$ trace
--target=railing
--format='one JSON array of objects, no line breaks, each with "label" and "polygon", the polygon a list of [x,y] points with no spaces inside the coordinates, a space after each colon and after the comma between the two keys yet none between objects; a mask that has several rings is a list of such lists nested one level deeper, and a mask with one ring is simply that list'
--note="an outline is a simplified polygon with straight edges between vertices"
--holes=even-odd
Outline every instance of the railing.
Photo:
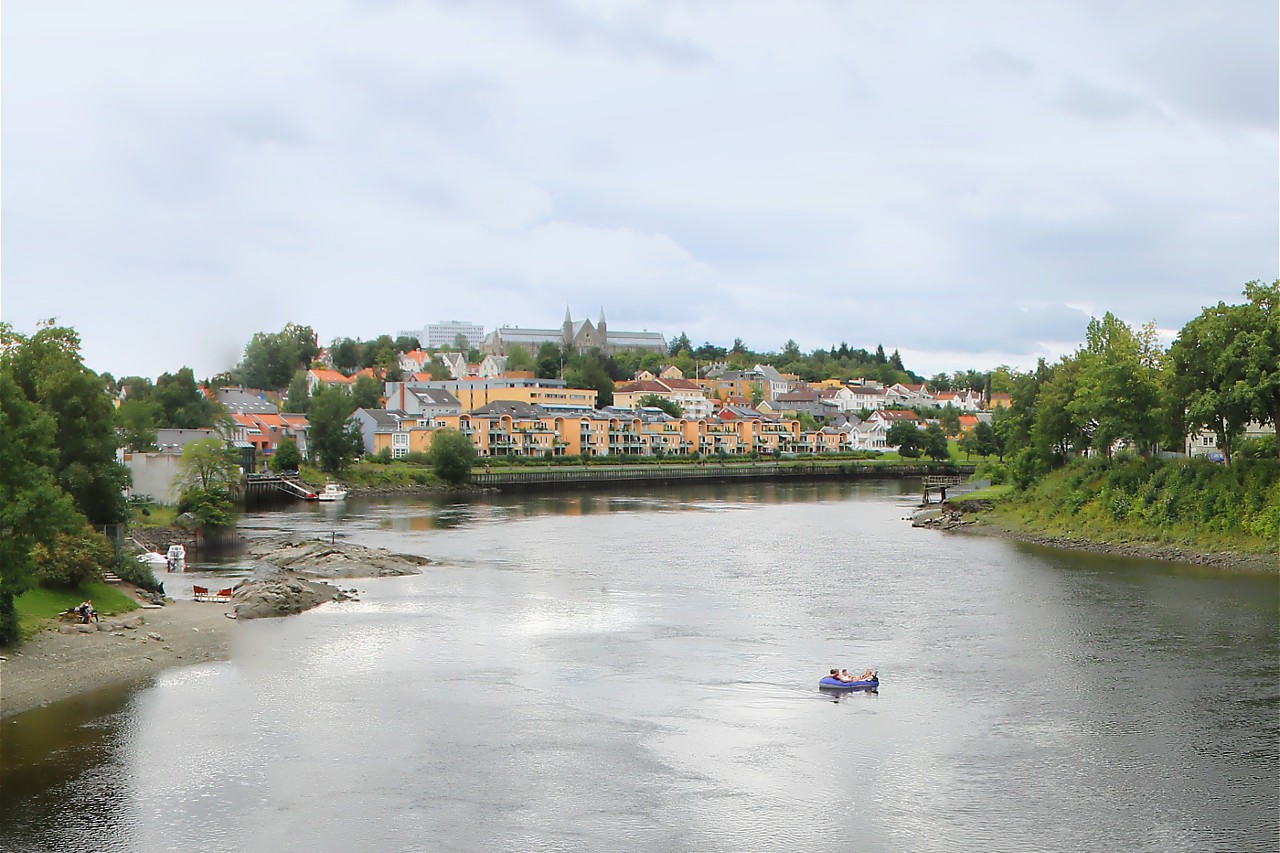
[{"label": "railing", "polygon": [[[937,469],[927,465],[870,465],[847,461],[804,463],[732,463],[710,462],[657,465],[638,464],[613,466],[565,467],[473,473],[472,480],[475,485],[486,487],[515,487],[572,483],[601,483],[625,481],[648,481],[797,478],[827,477],[856,479],[861,478],[904,478],[928,476]],[[955,470],[973,471],[973,466],[955,466]],[[963,481],[963,477],[951,477],[956,480]]]}]

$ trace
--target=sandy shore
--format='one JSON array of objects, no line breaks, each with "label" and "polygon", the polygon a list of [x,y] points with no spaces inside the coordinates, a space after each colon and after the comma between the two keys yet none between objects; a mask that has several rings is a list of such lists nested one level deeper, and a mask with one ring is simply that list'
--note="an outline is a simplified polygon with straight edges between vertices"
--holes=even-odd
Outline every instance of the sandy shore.
[{"label": "sandy shore", "polygon": [[107,621],[119,621],[141,616],[144,624],[134,629],[63,634],[55,629],[39,633],[21,645],[0,652],[7,659],[0,662],[0,719],[84,692],[122,682],[138,680],[171,667],[227,658],[235,622],[225,617],[228,608],[219,604],[177,600],[162,608],[136,610]]}]

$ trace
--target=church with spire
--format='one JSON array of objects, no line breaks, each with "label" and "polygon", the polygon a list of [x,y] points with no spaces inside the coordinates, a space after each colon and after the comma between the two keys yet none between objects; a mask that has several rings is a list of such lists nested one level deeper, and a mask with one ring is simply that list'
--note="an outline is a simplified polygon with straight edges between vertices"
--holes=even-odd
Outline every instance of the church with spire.
[{"label": "church with spire", "polygon": [[589,320],[573,321],[570,309],[567,305],[561,329],[539,329],[503,326],[485,336],[482,351],[489,354],[506,356],[513,347],[523,347],[533,354],[545,343],[552,343],[563,350],[585,352],[598,349],[607,354],[625,350],[667,353],[667,342],[660,332],[640,331],[612,331],[608,328],[603,305],[596,323]]}]

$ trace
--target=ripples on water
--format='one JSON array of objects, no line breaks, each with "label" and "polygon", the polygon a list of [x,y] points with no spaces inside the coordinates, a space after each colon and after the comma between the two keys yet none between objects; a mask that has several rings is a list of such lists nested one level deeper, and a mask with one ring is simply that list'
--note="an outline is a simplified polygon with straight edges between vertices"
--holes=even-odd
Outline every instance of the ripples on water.
[{"label": "ripples on water", "polygon": [[[239,624],[233,661],[169,671],[143,689],[104,691],[4,723],[0,849],[16,850],[845,850],[1277,849],[1277,579],[1210,574],[909,529],[899,483],[856,487],[737,485],[666,493],[572,494],[455,505],[390,500],[249,516],[251,535],[284,528],[433,556],[442,562],[418,578],[359,581],[362,598],[290,619]],[[881,669],[881,693],[823,694],[815,682],[832,665]],[[195,568],[213,578],[246,570],[233,559]]]}]

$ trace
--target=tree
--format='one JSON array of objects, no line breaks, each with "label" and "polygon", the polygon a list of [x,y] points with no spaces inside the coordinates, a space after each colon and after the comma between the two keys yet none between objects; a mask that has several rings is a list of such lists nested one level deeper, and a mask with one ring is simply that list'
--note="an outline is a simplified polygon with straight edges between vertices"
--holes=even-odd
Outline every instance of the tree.
[{"label": "tree", "polygon": [[234,525],[236,516],[235,507],[228,488],[216,485],[208,488],[195,487],[182,492],[178,507],[180,512],[189,513],[196,517],[202,526],[213,529],[226,528]]},{"label": "tree", "polygon": [[1076,353],[1079,370],[1077,386],[1068,408],[1078,422],[1089,425],[1090,443],[1093,448],[1110,456],[1113,445],[1122,440],[1136,447],[1142,455],[1147,455],[1158,441],[1162,430],[1159,415],[1161,392],[1158,378],[1161,356],[1154,326],[1149,325],[1136,333],[1108,311],[1101,320],[1093,318],[1087,327],[1085,346]]},{"label": "tree", "polygon": [[42,543],[51,543],[59,532],[69,531],[84,523],[83,517],[77,513],[69,496],[59,488],[53,473],[58,463],[58,453],[54,446],[56,427],[53,417],[28,400],[13,378],[9,366],[0,359],[0,532],[0,634],[0,645],[9,644],[19,637],[13,599],[32,586],[36,567],[32,554],[34,547]]},{"label": "tree", "polygon": [[535,371],[535,364],[533,359],[524,347],[513,347],[507,356],[506,361],[506,371]]},{"label": "tree", "polygon": [[[1249,282],[1245,288],[1245,294],[1249,301],[1243,314],[1242,350],[1247,354],[1245,377],[1246,384],[1252,391],[1254,418],[1263,423],[1269,423],[1280,432],[1280,279],[1269,285],[1264,285],[1257,281]],[[1277,441],[1277,454],[1280,459],[1280,441]]]},{"label": "tree", "polygon": [[576,388],[593,389],[597,391],[597,406],[601,408],[612,405],[614,386],[614,382],[609,376],[598,354],[594,353],[583,356],[575,356],[573,366],[566,369],[564,377],[569,387]]},{"label": "tree", "polygon": [[1182,431],[1200,427],[1211,429],[1216,433],[1218,446],[1231,458],[1232,447],[1251,417],[1255,398],[1247,382],[1248,356],[1244,350],[1242,306],[1227,306],[1221,302],[1216,306],[1205,309],[1182,328],[1169,353],[1170,372],[1169,376],[1170,406],[1184,415]]},{"label": "tree", "polygon": [[897,446],[899,455],[905,458],[916,458],[920,456],[925,444],[922,431],[913,423],[908,421],[896,421],[889,428],[886,434],[886,445],[891,446]]},{"label": "tree", "polygon": [[670,399],[654,394],[648,394],[638,398],[637,405],[641,407],[648,407],[660,409],[672,417],[677,418],[684,418],[684,413],[680,406]]},{"label": "tree", "polygon": [[980,420],[970,432],[976,439],[976,451],[978,455],[989,456],[1003,453],[1002,444],[994,426]]},{"label": "tree", "polygon": [[243,358],[235,373],[238,381],[249,387],[269,389],[285,388],[296,370],[308,368],[313,360],[319,353],[316,334],[309,326],[299,326],[289,323],[278,333],[256,333],[245,347]]},{"label": "tree", "polygon": [[218,406],[201,392],[196,383],[191,368],[183,367],[174,374],[164,373],[157,380],[151,398],[157,407],[157,422],[159,426],[180,429],[191,429],[214,426]]},{"label": "tree", "polygon": [[127,399],[115,410],[115,420],[121,446],[139,452],[156,450],[156,439],[155,408],[153,404],[143,400]]},{"label": "tree", "polygon": [[239,482],[241,474],[238,455],[224,440],[217,438],[204,438],[185,445],[179,463],[175,483],[182,493],[196,489],[207,490],[217,487],[227,488]]},{"label": "tree", "polygon": [[470,438],[457,430],[447,429],[438,429],[433,434],[428,454],[429,463],[438,477],[446,483],[458,485],[468,482],[477,457],[476,449]]},{"label": "tree", "polygon": [[959,440],[958,445],[959,450],[965,453],[967,461],[973,453],[981,454],[979,447],[979,441],[976,427],[964,433]]},{"label": "tree", "polygon": [[128,517],[123,492],[130,479],[129,471],[116,461],[117,438],[114,406],[97,375],[82,363],[79,334],[69,328],[53,326],[49,321],[28,338],[16,333],[7,325],[0,325],[0,362],[9,366],[11,376],[26,398],[51,416],[56,429],[53,445],[59,454],[54,478],[71,497],[78,509],[94,524],[119,523]]},{"label": "tree", "polygon": [[889,365],[899,371],[905,372],[905,368],[902,361],[899,351],[895,349],[889,359]]},{"label": "tree", "polygon": [[960,429],[960,415],[959,410],[949,403],[940,410],[939,419],[947,435],[955,435],[959,433]]},{"label": "tree", "polygon": [[305,414],[308,410],[310,402],[309,386],[306,371],[300,370],[295,373],[288,387],[285,404],[287,412]]},{"label": "tree", "polygon": [[802,432],[817,432],[820,428],[815,418],[809,412],[799,412],[796,419]]},{"label": "tree", "polygon": [[324,471],[338,474],[364,451],[363,439],[359,428],[350,418],[355,409],[350,393],[343,387],[317,388],[317,393],[312,397],[308,417],[310,426],[309,439],[312,454]]},{"label": "tree", "polygon": [[876,350],[874,358],[874,362],[879,365],[885,365],[888,361],[885,354],[884,349],[882,344],[878,344]]},{"label": "tree", "polygon": [[679,336],[672,341],[668,348],[668,352],[673,356],[681,352],[692,352],[693,347],[687,333],[682,331]]},{"label": "tree", "polygon": [[535,359],[537,377],[542,378],[559,378],[562,367],[563,355],[559,347],[550,342],[544,342],[539,348]]},{"label": "tree", "polygon": [[923,452],[936,461],[943,461],[949,459],[949,449],[947,435],[940,424],[934,423],[928,425],[924,431]]},{"label": "tree", "polygon": [[367,373],[358,375],[352,389],[352,400],[354,408],[375,409],[380,408],[382,400],[381,387],[377,380]]},{"label": "tree", "polygon": [[297,470],[301,464],[301,455],[296,442],[291,436],[284,436],[278,443],[272,458],[272,469],[278,472]]},{"label": "tree", "polygon": [[460,333],[455,336],[453,343],[453,348],[455,351],[465,353],[470,349],[470,344],[468,339],[465,334]]},{"label": "tree", "polygon": [[333,340],[330,349],[330,359],[334,369],[349,375],[359,369],[359,365],[361,353],[359,343],[349,338],[343,338]]}]

